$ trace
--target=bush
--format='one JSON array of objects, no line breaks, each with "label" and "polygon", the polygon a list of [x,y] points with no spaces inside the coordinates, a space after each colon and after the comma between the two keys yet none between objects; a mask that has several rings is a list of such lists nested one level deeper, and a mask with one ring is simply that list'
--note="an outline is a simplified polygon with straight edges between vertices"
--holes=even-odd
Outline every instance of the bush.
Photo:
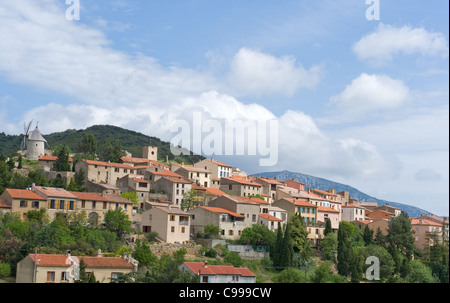
[{"label": "bush", "polygon": [[11,268],[9,264],[5,263],[0,263],[0,277],[1,279],[9,277],[11,274]]}]

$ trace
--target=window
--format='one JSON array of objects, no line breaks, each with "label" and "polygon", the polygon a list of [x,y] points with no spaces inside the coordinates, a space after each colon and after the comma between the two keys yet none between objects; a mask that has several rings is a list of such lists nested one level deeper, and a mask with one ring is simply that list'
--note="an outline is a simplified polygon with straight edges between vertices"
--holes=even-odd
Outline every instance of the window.
[{"label": "window", "polygon": [[171,228],[171,232],[174,233],[175,231],[175,227],[173,225]]},{"label": "window", "polygon": [[64,200],[60,200],[60,209],[64,209],[65,207],[65,201]]},{"label": "window", "polygon": [[94,200],[92,203],[92,209],[95,209],[96,207],[96,203]]},{"label": "window", "polygon": [[69,281],[69,277],[68,272],[64,271],[61,273],[61,282],[67,282]]},{"label": "window", "polygon": [[39,208],[39,201],[33,201],[32,203],[32,207],[35,208]]},{"label": "window", "polygon": [[54,282],[55,280],[55,272],[47,272],[47,282]]},{"label": "window", "polygon": [[229,230],[229,231],[228,235],[231,236],[233,236],[234,232],[233,230]]},{"label": "window", "polygon": [[185,227],[182,227],[181,230],[182,233],[185,233]]},{"label": "window", "polygon": [[170,215],[170,221],[175,221],[175,215]]},{"label": "window", "polygon": [[56,208],[55,204],[55,200],[50,200],[50,209],[55,209]]},{"label": "window", "polygon": [[152,220],[152,214],[149,214],[149,220]]},{"label": "window", "polygon": [[27,201],[22,201],[24,200],[20,201],[19,206],[22,207],[27,207],[27,203],[28,205]]},{"label": "window", "polygon": [[252,216],[252,222],[256,222],[256,216],[254,213]]},{"label": "window", "polygon": [[106,209],[107,207],[107,202],[103,202],[103,209]]},{"label": "window", "polygon": [[81,208],[85,208],[85,202],[87,201],[83,200],[82,199]]},{"label": "window", "polygon": [[69,210],[74,210],[74,201],[70,201],[69,204]]},{"label": "window", "polygon": [[120,274],[116,272],[112,272],[111,274],[111,278],[113,279],[117,279],[119,275]]}]

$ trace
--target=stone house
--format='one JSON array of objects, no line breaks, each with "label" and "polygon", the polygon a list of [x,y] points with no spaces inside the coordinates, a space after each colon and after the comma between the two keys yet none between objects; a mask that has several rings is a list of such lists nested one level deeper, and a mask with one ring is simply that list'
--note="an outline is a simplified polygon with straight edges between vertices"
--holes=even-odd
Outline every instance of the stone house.
[{"label": "stone house", "polygon": [[141,225],[142,227],[140,231],[145,233],[156,232],[162,241],[168,243],[182,243],[190,240],[190,214],[177,207],[172,206],[168,206],[155,206],[147,210],[142,213]]},{"label": "stone house", "polygon": [[29,254],[17,264],[16,283],[75,283],[75,271],[81,259],[83,259],[86,265],[86,272],[89,278],[92,273],[100,283],[110,283],[112,278],[117,278],[119,274],[126,274],[137,270],[137,261],[131,258],[117,257],[103,257],[100,253],[97,257],[79,256],[72,256],[69,254]]},{"label": "stone house", "polygon": [[221,207],[200,206],[188,211],[191,217],[191,229],[190,233],[193,235],[200,233],[204,233],[205,226],[210,225],[217,226],[220,232],[219,236],[223,239],[236,240],[240,238],[243,229],[247,227],[244,222],[244,215],[238,213]]},{"label": "stone house", "polygon": [[204,168],[207,171],[211,172],[211,178],[215,178],[230,177],[232,176],[232,166],[226,164],[211,158],[212,159],[205,159],[198,162],[194,164],[194,167],[200,168]]},{"label": "stone house", "polygon": [[365,209],[362,207],[358,205],[354,204],[349,204],[342,206],[341,219],[341,220],[351,222],[359,220],[365,221]]},{"label": "stone house", "polygon": [[262,192],[262,185],[258,183],[253,180],[249,180],[248,178],[240,178],[236,177],[232,178],[227,178],[223,177],[225,178],[221,178],[220,189],[221,190],[229,194],[229,195],[247,197],[253,195],[260,195]]},{"label": "stone house", "polygon": [[239,268],[233,266],[215,265],[208,265],[207,261],[203,262],[185,262],[180,266],[180,270],[188,272],[193,275],[198,275],[200,278],[200,283],[256,283],[256,275],[247,268],[243,267]]},{"label": "stone house", "polygon": [[261,189],[262,194],[264,194],[270,197],[271,201],[275,201],[276,199],[276,190],[277,186],[281,186],[285,185],[281,182],[275,179],[263,177],[258,177],[256,180],[257,183],[261,184],[262,188]]},{"label": "stone house", "polygon": [[167,196],[169,201],[171,201],[174,206],[180,207],[185,193],[192,189],[192,182],[191,182],[179,177],[162,176],[154,183],[153,188],[157,191],[163,191]]},{"label": "stone house", "polygon": [[414,232],[413,236],[415,241],[414,242],[415,247],[420,250],[424,250],[438,242],[442,241],[442,234],[443,230],[442,225],[433,221],[424,219],[416,218],[410,218],[412,229]]},{"label": "stone house", "polygon": [[0,201],[3,201],[4,208],[4,212],[10,212],[18,214],[21,220],[25,220],[28,211],[33,210],[38,210],[41,208],[47,208],[47,201],[45,198],[30,190],[14,189],[6,189],[0,196]]},{"label": "stone house", "polygon": [[211,186],[211,172],[203,167],[198,167],[185,165],[178,168],[175,172],[180,175],[185,179],[190,181],[200,186],[209,187]]},{"label": "stone house", "polygon": [[121,178],[128,175],[131,177],[138,177],[143,178],[144,176],[137,174],[137,170],[135,167],[125,164],[104,162],[100,161],[85,160],[81,160],[76,163],[76,168],[74,169],[78,172],[81,168],[84,172],[86,180],[96,183],[104,183],[116,186],[116,181]]}]

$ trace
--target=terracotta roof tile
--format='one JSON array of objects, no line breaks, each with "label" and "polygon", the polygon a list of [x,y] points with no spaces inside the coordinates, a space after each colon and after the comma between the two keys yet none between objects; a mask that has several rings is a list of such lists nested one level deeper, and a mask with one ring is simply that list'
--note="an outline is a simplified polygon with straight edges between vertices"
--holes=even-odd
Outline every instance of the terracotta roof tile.
[{"label": "terracotta roof tile", "polygon": [[13,199],[17,199],[36,200],[46,200],[46,199],[34,192],[30,190],[14,189],[7,189],[5,190]]},{"label": "terracotta roof tile", "polygon": [[193,273],[198,274],[199,272],[203,275],[238,275],[250,277],[255,277],[256,275],[247,268],[237,268],[233,266],[215,265],[207,265],[206,267],[204,262],[183,262]]},{"label": "terracotta roof tile", "polygon": [[264,213],[260,213],[262,214],[259,214],[259,216],[267,220],[271,221],[275,221],[282,222],[282,220],[276,217],[269,214]]},{"label": "terracotta roof tile", "polygon": [[201,206],[198,208],[204,209],[208,211],[209,211],[220,214],[221,213],[226,213],[231,215],[235,217],[244,218],[244,216],[242,215],[227,209],[223,208],[215,207],[211,207]]},{"label": "terracotta roof tile", "polygon": [[[72,259],[76,261],[75,257],[79,260],[83,259],[85,262],[88,268],[128,268],[132,269],[133,265],[129,263],[124,259],[120,257],[101,257],[79,256],[73,256]],[[38,266],[55,266],[70,267],[72,264],[66,255],[60,254],[37,254]],[[34,261],[35,254],[29,254],[28,256]]]}]

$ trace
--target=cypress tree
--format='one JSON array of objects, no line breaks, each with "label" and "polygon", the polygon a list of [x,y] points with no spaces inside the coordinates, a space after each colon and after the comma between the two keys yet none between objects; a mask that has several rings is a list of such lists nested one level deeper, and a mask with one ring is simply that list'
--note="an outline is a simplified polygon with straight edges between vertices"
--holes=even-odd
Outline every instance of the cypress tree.
[{"label": "cypress tree", "polygon": [[332,232],[331,220],[328,217],[326,220],[326,224],[324,232],[324,236],[326,236],[330,233]]},{"label": "cypress tree", "polygon": [[353,250],[349,236],[348,231],[344,228],[342,222],[339,227],[338,236],[338,254],[337,259],[338,263],[337,265],[338,273],[343,276],[347,276],[351,274],[351,263],[353,260]]}]

